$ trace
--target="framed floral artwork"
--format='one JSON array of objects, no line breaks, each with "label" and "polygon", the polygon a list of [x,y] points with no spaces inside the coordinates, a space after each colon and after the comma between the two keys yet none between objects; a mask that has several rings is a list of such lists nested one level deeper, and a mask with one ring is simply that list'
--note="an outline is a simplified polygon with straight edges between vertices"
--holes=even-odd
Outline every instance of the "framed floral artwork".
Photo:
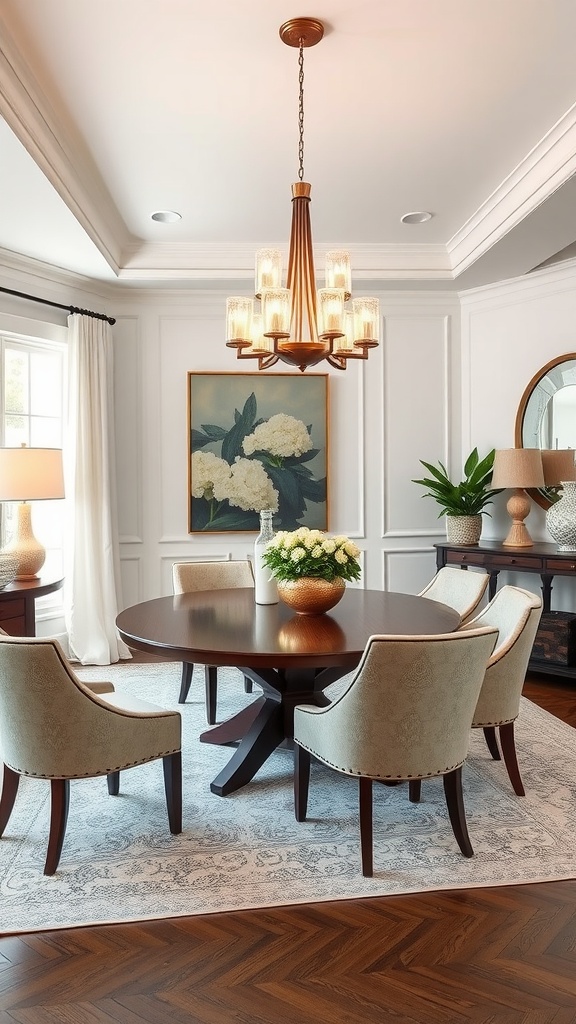
[{"label": "framed floral artwork", "polygon": [[258,531],[260,510],[274,509],[274,529],[293,530],[300,526],[328,530],[327,476],[328,458],[328,374],[279,374],[208,372],[188,372],[188,421],[189,455],[188,463],[189,533]]}]

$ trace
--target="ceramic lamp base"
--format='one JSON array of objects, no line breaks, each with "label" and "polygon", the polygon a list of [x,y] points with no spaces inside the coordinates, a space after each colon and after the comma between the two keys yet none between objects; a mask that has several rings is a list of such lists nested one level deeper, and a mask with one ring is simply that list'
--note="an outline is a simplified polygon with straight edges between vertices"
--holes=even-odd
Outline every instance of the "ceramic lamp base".
[{"label": "ceramic lamp base", "polygon": [[18,565],[16,576],[16,580],[31,580],[36,579],[45,561],[46,553],[45,549],[36,538],[33,532],[31,518],[31,505],[27,502],[21,502],[18,507],[18,520],[16,537],[4,550],[16,557]]}]

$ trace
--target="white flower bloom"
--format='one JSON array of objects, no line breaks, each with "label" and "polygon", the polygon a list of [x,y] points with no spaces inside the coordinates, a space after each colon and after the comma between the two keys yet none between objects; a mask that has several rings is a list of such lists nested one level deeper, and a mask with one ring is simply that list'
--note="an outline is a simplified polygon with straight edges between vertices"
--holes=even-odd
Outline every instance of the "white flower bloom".
[{"label": "white flower bloom", "polygon": [[361,550],[353,541],[349,541],[343,545],[345,551],[349,556],[353,558],[357,558],[361,554]]},{"label": "white flower bloom", "polygon": [[348,557],[342,548],[337,548],[334,554],[335,560],[340,564],[346,564],[348,561]]},{"label": "white flower bloom", "polygon": [[259,511],[264,508],[278,511],[278,493],[273,486],[261,463],[257,460],[242,459],[238,457],[230,468],[230,476],[226,479],[219,479],[214,482],[213,487],[214,495],[217,500],[228,500],[230,504],[245,510]]},{"label": "white flower bloom", "polygon": [[247,436],[243,442],[243,449],[246,455],[250,455],[257,451],[264,451],[276,456],[285,457],[293,456],[298,457],[313,448],[312,441],[305,425],[302,421],[288,414],[280,413],[272,416],[265,422],[257,426],[253,433]]},{"label": "white flower bloom", "polygon": [[302,560],[306,556],[306,552],[304,548],[300,547],[297,547],[292,550],[290,557],[292,562],[298,562]]},{"label": "white flower bloom", "polygon": [[215,484],[222,487],[231,474],[229,463],[210,452],[198,451],[191,456],[191,491],[192,497],[199,498],[204,497],[210,500],[213,496],[213,489]]},{"label": "white flower bloom", "polygon": [[322,542],[322,547],[325,553],[330,554],[334,553],[336,549],[336,545],[333,539],[329,538]]},{"label": "white flower bloom", "polygon": [[312,550],[311,553],[312,557],[316,558],[320,558],[323,554],[323,550],[321,545],[315,545]]}]

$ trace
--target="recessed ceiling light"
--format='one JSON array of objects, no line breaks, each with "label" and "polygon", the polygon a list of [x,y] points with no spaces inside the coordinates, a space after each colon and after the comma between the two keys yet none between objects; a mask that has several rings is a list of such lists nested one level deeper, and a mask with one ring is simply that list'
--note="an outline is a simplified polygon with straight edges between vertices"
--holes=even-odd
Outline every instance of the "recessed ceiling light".
[{"label": "recessed ceiling light", "polygon": [[166,210],[161,210],[151,214],[151,219],[157,222],[164,223],[172,223],[182,219],[182,215],[176,211]]},{"label": "recessed ceiling light", "polygon": [[416,211],[414,212],[410,212],[405,214],[400,218],[402,223],[409,224],[419,224],[428,221],[433,217],[432,213],[425,211]]}]

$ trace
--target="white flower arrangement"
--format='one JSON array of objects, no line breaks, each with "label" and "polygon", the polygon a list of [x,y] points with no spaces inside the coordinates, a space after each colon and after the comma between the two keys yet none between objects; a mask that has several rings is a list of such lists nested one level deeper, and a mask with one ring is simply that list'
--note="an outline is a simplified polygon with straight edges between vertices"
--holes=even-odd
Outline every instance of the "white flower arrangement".
[{"label": "white flower arrangement", "polygon": [[265,564],[270,568],[272,576],[281,581],[291,581],[306,577],[312,577],[330,581],[340,578],[348,581],[360,579],[361,569],[358,558],[361,553],[360,548],[347,537],[342,535],[331,537],[321,531],[301,527],[293,532],[279,531],[268,544],[262,557]]}]

